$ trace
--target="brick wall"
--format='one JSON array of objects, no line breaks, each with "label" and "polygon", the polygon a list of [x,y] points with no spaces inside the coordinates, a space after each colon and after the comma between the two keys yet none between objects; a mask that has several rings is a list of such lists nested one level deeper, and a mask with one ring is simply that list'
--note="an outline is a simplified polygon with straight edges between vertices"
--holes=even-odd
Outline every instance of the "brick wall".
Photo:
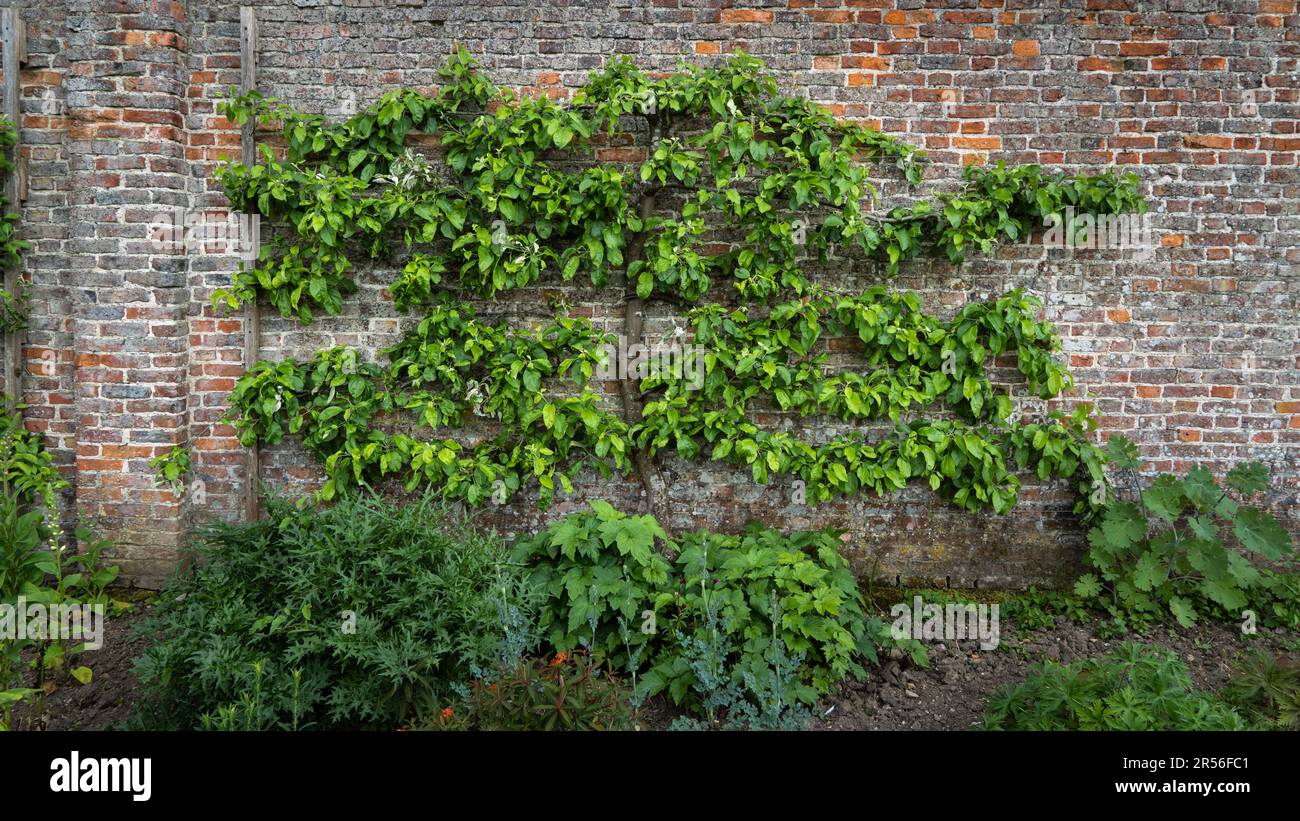
[{"label": "brick wall", "polygon": [[[783,86],[930,150],[927,189],[949,185],[963,163],[1002,160],[1093,172],[1115,164],[1141,174],[1161,244],[1154,252],[1049,250],[1040,242],[1007,247],[957,268],[933,261],[909,267],[893,284],[920,292],[928,309],[946,314],[972,299],[1024,286],[1044,299],[1084,392],[1097,399],[1105,430],[1138,440],[1151,471],[1181,469],[1198,460],[1223,470],[1240,459],[1262,459],[1282,477],[1269,503],[1300,531],[1300,351],[1297,268],[1300,257],[1299,17],[1294,0],[1074,0],[1057,4],[992,0],[796,0],[737,4],[713,0],[466,2],[296,0],[259,3],[258,89],[307,110],[343,117],[396,85],[430,86],[453,39],[472,51],[497,83],[564,98],[612,54],[629,53],[646,69],[669,70],[679,58],[709,62],[742,48],[765,59]],[[186,525],[201,516],[237,517],[246,476],[244,454],[221,421],[228,392],[243,369],[243,318],[212,312],[208,298],[237,265],[234,257],[160,252],[148,242],[149,222],[161,207],[218,208],[224,201],[210,176],[221,155],[238,155],[240,132],[215,114],[215,95],[239,81],[239,4],[196,0],[65,0],[25,7],[30,55],[23,72],[23,142],[32,180],[22,226],[34,295],[23,391],[29,426],[44,431],[75,486],[68,512],[113,537],[131,578],[154,584],[172,565]],[[674,527],[735,528],[754,517],[785,528],[836,525],[850,529],[849,551],[860,571],[965,584],[1010,585],[1057,580],[1073,571],[1081,541],[1068,489],[1027,482],[1018,508],[1008,516],[960,514],[918,487],[890,497],[833,501],[811,510],[795,505],[789,480],[756,487],[744,471],[664,460]],[[336,343],[376,349],[395,340],[412,320],[397,315],[383,289],[393,271],[364,268],[343,313],[304,328],[275,316],[264,317],[261,356],[279,359]],[[576,494],[541,515],[527,501],[479,516],[510,533],[534,527],[598,496],[633,509],[641,498],[635,479],[608,482],[587,476]],[[175,444],[191,445],[200,493],[180,497],[151,487],[146,460]],[[318,483],[318,469],[288,442],[263,454],[262,480],[293,493]],[[606,329],[621,331],[615,290],[558,289]],[[533,290],[487,311],[537,317],[542,295]],[[881,275],[859,264],[825,272],[845,284],[869,284]],[[670,323],[661,305],[649,333]]]}]

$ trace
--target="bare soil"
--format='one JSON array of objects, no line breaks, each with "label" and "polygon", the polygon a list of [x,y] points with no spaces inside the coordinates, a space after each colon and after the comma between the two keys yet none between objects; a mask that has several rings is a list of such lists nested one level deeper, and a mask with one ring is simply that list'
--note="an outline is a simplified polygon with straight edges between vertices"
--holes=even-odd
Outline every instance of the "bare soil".
[{"label": "bare soil", "polygon": [[[84,686],[66,673],[45,684],[44,710],[38,711],[26,703],[15,712],[15,729],[60,730],[90,730],[113,729],[129,718],[138,699],[138,683],[133,671],[134,662],[148,644],[147,638],[136,635],[135,624],[148,612],[148,602],[137,602],[128,613],[106,618],[103,645],[100,649],[79,654],[67,667],[86,666],[92,670],[92,680]],[[23,686],[35,687],[33,676],[29,675]]]},{"label": "bare soil", "polygon": [[890,658],[864,682],[850,684],[822,706],[821,728],[828,730],[960,730],[973,728],[981,722],[986,701],[998,690],[1023,681],[1034,664],[1046,660],[1065,662],[1101,657],[1126,640],[1172,649],[1186,662],[1197,689],[1218,690],[1227,684],[1236,664],[1254,650],[1284,651],[1294,647],[1295,636],[1282,630],[1262,630],[1254,636],[1243,636],[1237,625],[1202,624],[1190,630],[1156,629],[1146,635],[1103,639],[1098,634],[1099,621],[1078,626],[1059,616],[1054,628],[1003,636],[996,651],[980,651],[977,640],[929,644],[930,667],[920,668],[903,659]]}]

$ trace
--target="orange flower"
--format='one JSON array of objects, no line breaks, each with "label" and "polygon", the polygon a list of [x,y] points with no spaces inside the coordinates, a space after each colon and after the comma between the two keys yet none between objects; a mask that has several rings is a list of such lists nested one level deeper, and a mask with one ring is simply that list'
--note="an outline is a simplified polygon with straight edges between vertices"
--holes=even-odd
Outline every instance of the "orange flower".
[{"label": "orange flower", "polygon": [[560,651],[555,657],[551,664],[552,667],[557,667],[564,663],[568,658],[566,653]]},{"label": "orange flower", "polygon": [[452,718],[454,714],[453,708],[449,707],[445,707],[441,712],[441,716],[444,720],[448,720]]}]

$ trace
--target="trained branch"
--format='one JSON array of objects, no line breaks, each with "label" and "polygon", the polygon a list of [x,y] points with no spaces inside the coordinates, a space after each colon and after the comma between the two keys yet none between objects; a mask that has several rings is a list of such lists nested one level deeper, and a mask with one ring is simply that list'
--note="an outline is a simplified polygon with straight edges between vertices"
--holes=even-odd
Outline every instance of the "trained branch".
[{"label": "trained branch", "polygon": [[[648,512],[655,516],[671,537],[669,521],[663,509],[667,494],[667,486],[652,458],[644,449],[638,447],[633,450],[632,456],[635,469],[644,491]],[[624,294],[625,304],[624,321],[626,344],[639,343],[643,335],[644,301],[637,296],[634,283],[629,277]],[[643,409],[639,392],[639,381],[634,375],[624,374],[619,384],[625,419],[630,427],[641,419]],[[631,237],[625,259],[628,265],[643,256],[647,232],[643,229]],[[651,190],[642,196],[638,204],[638,213],[643,225],[653,213],[656,201],[656,194]]]}]

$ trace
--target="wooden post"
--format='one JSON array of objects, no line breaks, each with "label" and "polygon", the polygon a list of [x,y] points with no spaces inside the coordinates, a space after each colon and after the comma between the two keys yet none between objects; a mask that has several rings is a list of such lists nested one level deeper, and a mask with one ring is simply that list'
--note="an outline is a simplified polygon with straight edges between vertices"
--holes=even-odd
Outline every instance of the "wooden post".
[{"label": "wooden post", "polygon": [[[254,6],[244,6],[240,8],[241,30],[241,94],[255,90],[257,39],[257,21]],[[248,522],[260,518],[259,491],[260,467],[259,444],[255,441],[249,450],[249,462],[246,486],[245,511]],[[246,304],[248,313],[245,324],[245,341],[244,360],[246,369],[251,369],[258,360],[260,353],[260,317],[259,300],[255,297]],[[248,167],[256,162],[256,118],[251,118],[242,127],[241,142],[243,163]],[[260,215],[248,215],[250,235],[244,241],[252,244],[244,258],[247,263],[250,255],[255,265],[260,245]]]},{"label": "wooden post", "polygon": [[[0,38],[3,44],[3,114],[13,122],[16,139],[13,147],[12,166],[4,181],[4,191],[8,212],[21,214],[22,188],[20,184],[21,158],[20,63],[25,56],[25,39],[23,25],[17,6],[10,6],[0,10]],[[4,336],[3,387],[7,412],[13,412],[17,403],[21,400],[21,382],[23,366],[21,352],[26,333],[21,329],[7,330]],[[4,274],[4,289],[16,297],[21,286],[21,265],[6,270]]]}]

